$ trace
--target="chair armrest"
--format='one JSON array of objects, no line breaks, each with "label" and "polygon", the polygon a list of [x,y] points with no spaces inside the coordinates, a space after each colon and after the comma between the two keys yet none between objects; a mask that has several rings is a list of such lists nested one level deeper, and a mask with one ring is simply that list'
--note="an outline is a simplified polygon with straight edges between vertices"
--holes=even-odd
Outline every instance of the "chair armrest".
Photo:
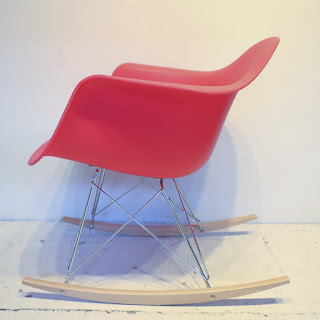
[{"label": "chair armrest", "polygon": [[136,79],[162,82],[179,84],[190,85],[207,85],[206,82],[207,78],[211,76],[213,72],[188,70],[182,69],[165,67],[130,63],[126,63],[117,67],[113,73],[113,76]]},{"label": "chair armrest", "polygon": [[127,78],[144,80],[191,86],[192,88],[203,92],[224,93],[240,90],[252,82],[256,78],[266,65],[274,52],[279,42],[279,38],[273,37],[259,42],[250,48],[231,64],[219,70],[209,71],[198,71],[179,69],[139,64],[129,63],[123,64],[117,67],[113,73],[113,76]]}]

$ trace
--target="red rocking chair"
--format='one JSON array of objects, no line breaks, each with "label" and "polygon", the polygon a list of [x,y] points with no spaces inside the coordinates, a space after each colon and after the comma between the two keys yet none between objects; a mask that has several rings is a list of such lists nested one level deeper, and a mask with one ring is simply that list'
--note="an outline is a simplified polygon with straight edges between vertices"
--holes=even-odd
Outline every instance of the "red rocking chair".
[{"label": "red rocking chair", "polygon": [[[277,47],[279,39],[275,37],[266,39],[254,45],[229,66],[217,71],[201,72],[135,64],[124,64],[117,67],[112,76],[96,75],[82,80],[76,87],[52,137],[33,153],[29,161],[29,165],[35,165],[43,156],[52,156],[84,163],[96,167],[92,181],[89,195],[82,219],[64,217],[63,221],[80,225],[69,262],[64,284],[29,278],[22,279],[24,284],[47,291],[77,298],[115,303],[155,305],[165,305],[195,303],[219,300],[253,293],[289,283],[289,278],[285,276],[257,282],[223,287],[210,287],[209,274],[194,234],[214,231],[246,222],[255,219],[255,214],[234,219],[200,224],[175,178],[191,174],[201,168],[207,161],[212,153],[231,105],[238,91],[250,84],[259,74],[268,62]],[[206,285],[204,289],[146,291],[140,290],[120,290],[75,286],[68,283],[70,275],[85,263],[88,259],[73,270],[73,264],[83,227],[87,227],[113,233],[100,248],[106,244],[118,234],[126,234],[144,236],[152,236],[188,265],[197,274],[202,277]],[[141,180],[136,186],[146,182],[147,178],[159,179],[159,187],[149,201],[138,212],[131,214],[117,201],[134,188],[114,200],[102,187],[106,169],[138,176]],[[137,220],[137,215],[159,195],[164,196],[178,225],[145,226]],[[128,216],[128,221],[122,225],[94,221],[101,192],[106,196]],[[159,238],[163,236],[177,236],[182,235],[198,267],[191,265]],[[179,204],[169,197],[164,186],[164,178],[172,180],[177,192]],[[186,215],[188,225],[182,225],[177,214],[178,209]],[[90,221],[86,219],[88,209],[95,191]],[[196,246],[195,251],[187,235],[193,235]]]}]

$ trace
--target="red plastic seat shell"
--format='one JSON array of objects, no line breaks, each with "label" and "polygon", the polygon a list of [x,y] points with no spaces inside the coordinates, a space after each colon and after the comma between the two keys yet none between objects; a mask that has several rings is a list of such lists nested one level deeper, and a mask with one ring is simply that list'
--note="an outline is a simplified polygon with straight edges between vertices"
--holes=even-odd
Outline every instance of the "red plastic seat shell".
[{"label": "red plastic seat shell", "polygon": [[250,83],[260,73],[271,57],[279,42],[279,38],[270,38],[256,44],[233,63],[224,69],[210,72],[202,72],[133,64],[120,65],[111,76],[91,76],[80,82],[73,93],[62,117],[51,139],[41,146],[30,158],[29,165],[33,165],[44,156],[53,156],[72,160],[116,171],[143,176],[161,178],[181,177],[194,172],[203,166],[211,155],[230,107],[238,91]]}]

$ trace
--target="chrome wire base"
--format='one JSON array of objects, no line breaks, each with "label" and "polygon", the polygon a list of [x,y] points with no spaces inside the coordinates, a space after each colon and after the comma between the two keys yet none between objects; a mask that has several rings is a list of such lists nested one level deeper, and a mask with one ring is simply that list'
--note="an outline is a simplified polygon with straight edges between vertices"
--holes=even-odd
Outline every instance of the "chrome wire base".
[{"label": "chrome wire base", "polygon": [[[81,267],[108,243],[124,228],[131,222],[133,221],[137,224],[188,266],[205,281],[206,286],[210,289],[209,278],[209,274],[190,222],[189,217],[194,219],[202,230],[199,219],[196,218],[180,187],[174,178],[172,179],[181,203],[179,205],[168,196],[163,183],[163,179],[160,179],[160,188],[155,187],[147,181],[148,178],[140,178],[140,182],[123,194],[115,199],[114,199],[102,189],[104,179],[106,170],[104,169],[97,168],[92,179],[88,198],[83,215],[67,267],[65,282],[67,285],[71,275]],[[187,245],[196,263],[197,269],[193,266],[171,248],[157,236],[140,222],[135,217],[150,204],[160,194],[165,197],[176,222]],[[76,252],[78,247],[84,224],[92,197],[94,188],[96,189],[94,201],[91,213],[90,233],[94,225],[94,220],[96,216],[113,204],[114,204],[124,212],[129,218],[128,220],[101,245],[76,267],[72,269]],[[117,201],[143,183],[145,183],[157,191],[136,213],[131,214],[123,207]],[[192,245],[184,230],[173,205],[184,212],[192,232],[194,242],[197,248],[198,253],[197,255]],[[101,193],[107,197],[111,202],[97,213],[97,209]]]}]

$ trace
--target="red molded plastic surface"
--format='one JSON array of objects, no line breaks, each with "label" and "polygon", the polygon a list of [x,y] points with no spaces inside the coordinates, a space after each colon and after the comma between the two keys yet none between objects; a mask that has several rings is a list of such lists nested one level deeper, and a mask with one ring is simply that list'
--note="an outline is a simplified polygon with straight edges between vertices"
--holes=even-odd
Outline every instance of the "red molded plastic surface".
[{"label": "red molded plastic surface", "polygon": [[181,177],[192,173],[201,168],[208,160],[213,150],[228,112],[237,92],[254,80],[269,61],[279,42],[279,38],[274,37],[263,40],[252,47],[230,65],[220,70],[208,72],[193,71],[135,64],[124,64],[117,67],[112,76],[97,75],[86,78],[79,83],[73,93],[52,138],[35,151],[29,160],[29,165],[35,164],[44,156],[53,156],[72,160],[120,172],[149,177],[164,178]]}]

